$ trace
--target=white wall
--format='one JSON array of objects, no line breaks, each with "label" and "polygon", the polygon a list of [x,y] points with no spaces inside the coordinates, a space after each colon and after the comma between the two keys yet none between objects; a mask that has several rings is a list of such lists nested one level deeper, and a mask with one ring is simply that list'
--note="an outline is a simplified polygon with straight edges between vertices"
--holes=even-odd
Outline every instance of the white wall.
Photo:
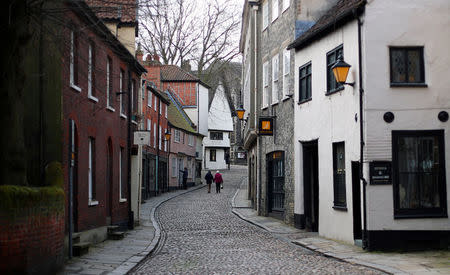
[{"label": "white wall", "polygon": [[[450,76],[449,72],[450,56],[449,52],[450,38],[450,1],[446,0],[425,1],[415,0],[404,0],[398,1],[379,0],[370,2],[366,6],[366,14],[363,30],[364,42],[364,59],[366,64],[364,68],[365,98],[366,144],[365,157],[366,161],[379,160],[392,161],[391,144],[391,130],[420,130],[445,129],[445,145],[447,189],[447,206],[450,201],[450,122],[440,122],[437,118],[439,111],[445,111],[450,112]],[[448,218],[428,219],[393,219],[393,186],[368,185],[368,230],[449,230],[450,222]],[[429,86],[420,88],[408,87],[390,87],[389,55],[389,46],[424,46],[425,83]],[[394,112],[395,118],[390,124],[384,122],[383,114],[388,111]],[[369,174],[366,167],[366,179]]]},{"label": "white wall", "polygon": [[[355,74],[358,68],[358,57],[357,26],[356,22],[352,22],[303,49],[295,53],[295,90],[294,94],[295,102],[299,101],[298,68],[309,62],[312,64],[312,100],[308,102],[295,106],[295,134],[294,138],[295,154],[295,205],[294,210],[296,214],[303,214],[303,175],[302,150],[300,141],[309,141],[318,139],[319,169],[319,235],[349,242],[353,242],[352,186],[351,161],[359,161],[359,121],[355,121],[355,115],[358,111],[359,105],[358,87],[345,86],[345,90],[329,95],[325,95],[326,89],[326,54],[343,43],[344,58],[347,63],[352,64],[347,82],[353,82]],[[347,212],[332,209],[334,200],[333,183],[332,142],[345,142],[346,186]]]},{"label": "white wall", "polygon": [[208,88],[204,86],[200,83],[198,86],[198,101],[199,115],[198,132],[203,135],[208,135]]},{"label": "white wall", "polygon": [[[205,169],[218,170],[222,169],[226,169],[227,167],[225,160],[225,150],[221,148],[206,148],[205,151],[205,155],[206,165]],[[215,149],[216,151],[216,161],[214,162],[210,161],[210,151],[211,149]]]}]

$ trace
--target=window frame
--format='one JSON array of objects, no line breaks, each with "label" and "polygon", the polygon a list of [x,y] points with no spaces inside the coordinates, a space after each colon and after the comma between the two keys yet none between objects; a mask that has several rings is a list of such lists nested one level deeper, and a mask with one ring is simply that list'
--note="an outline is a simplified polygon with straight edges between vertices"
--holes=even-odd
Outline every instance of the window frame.
[{"label": "window frame", "polygon": [[[299,100],[298,102],[299,104],[312,100],[312,62],[310,61],[300,67],[299,68]],[[302,80],[303,80],[306,79],[306,83],[308,84],[308,80],[309,78],[309,88],[308,90],[308,85],[306,87],[305,96],[303,99],[302,94]],[[306,72],[304,76],[302,76],[302,71],[305,70]],[[308,67],[310,70],[309,74],[308,72]]]},{"label": "window frame", "polygon": [[[333,142],[332,145],[333,167],[333,209],[338,210],[347,211],[347,198],[346,193],[347,189],[346,185],[346,169],[345,146],[345,142],[344,141],[340,142]],[[337,180],[337,172],[338,174],[337,167],[338,166],[337,159],[337,147],[342,145],[344,157],[343,161],[344,169],[343,176],[344,180],[343,181],[343,187],[339,186],[339,182]],[[343,198],[343,201],[338,201]]]},{"label": "window frame", "polygon": [[126,173],[123,173],[124,166],[124,162],[122,158],[124,157],[124,147],[120,146],[119,151],[119,192],[119,202],[122,203],[127,201],[127,198],[123,197],[124,193],[122,189],[123,189],[123,186],[127,186],[126,185],[123,179],[123,178]]},{"label": "window frame", "polygon": [[70,54],[69,75],[70,87],[74,89],[79,92],[83,91],[82,90],[78,85],[79,85],[79,36],[77,31],[73,28],[72,28],[70,32]]},{"label": "window frame", "polygon": [[288,9],[290,5],[290,0],[283,0],[283,2],[282,13]]},{"label": "window frame", "polygon": [[283,99],[288,98],[289,94],[290,82],[290,50],[286,50],[286,48],[283,53],[283,80],[282,85],[283,95]]},{"label": "window frame", "polygon": [[222,140],[224,139],[223,134],[223,132],[217,131],[210,131],[210,140]]},{"label": "window frame", "polygon": [[95,43],[91,40],[89,40],[88,45],[88,76],[87,80],[88,88],[88,98],[94,101],[94,102],[98,102],[98,98],[96,96],[95,74],[95,67],[96,59],[95,48],[96,50]]},{"label": "window frame", "polygon": [[[394,219],[404,219],[427,218],[448,218],[447,200],[446,179],[445,148],[445,130],[392,130],[392,167],[393,197]],[[399,167],[398,162],[399,158],[398,141],[402,137],[438,137],[439,165],[439,183],[438,191],[440,198],[440,207],[436,208],[431,208],[401,209],[399,206],[400,201],[399,194]]]},{"label": "window frame", "polygon": [[[339,55],[339,51],[341,51],[342,57],[343,59],[344,57],[344,51],[343,44],[342,44],[329,51],[326,55],[326,61],[327,69],[326,80],[327,86],[326,95],[330,95],[339,91],[344,90],[344,85],[337,82],[331,68],[336,62],[337,59]],[[330,55],[335,55],[335,60],[334,62],[329,64],[328,61],[329,56],[332,56]],[[333,89],[331,89],[329,81],[327,81],[331,78],[334,80],[335,86]]]},{"label": "window frame", "polygon": [[271,104],[273,105],[278,103],[278,94],[279,74],[279,55],[278,53],[272,57],[272,92],[271,90],[272,99]]},{"label": "window frame", "polygon": [[267,61],[263,63],[263,88],[262,105],[262,109],[267,108],[269,105],[269,82],[268,78],[269,74],[269,62]]},{"label": "window frame", "polygon": [[263,31],[268,27],[269,23],[269,10],[269,0],[266,0],[262,5],[262,31]]},{"label": "window frame", "polygon": [[150,89],[147,89],[148,93],[147,91],[147,106],[151,108],[152,108],[152,102],[153,98],[152,97],[152,93]]},{"label": "window frame", "polygon": [[157,131],[157,126],[156,122],[154,122],[153,127],[153,147],[156,148],[157,144],[157,139],[156,135]]},{"label": "window frame", "polygon": [[[424,46],[389,46],[389,51],[390,85],[392,87],[427,87],[425,79],[425,75],[424,52]],[[394,75],[393,64],[392,60],[393,50],[398,50],[403,52],[405,58],[405,62],[404,67],[405,65],[406,77],[405,75],[406,82],[394,82],[393,79]],[[421,81],[415,82],[409,82],[408,79],[409,74],[408,67],[408,51],[419,51],[419,57],[420,75]]]},{"label": "window frame", "polygon": [[112,71],[113,67],[112,65],[112,61],[111,57],[107,56],[107,62],[106,67],[107,65],[106,72],[106,93],[107,109],[113,112],[115,111],[113,104],[112,104],[114,100],[113,83]]},{"label": "window frame", "polygon": [[125,73],[124,70],[120,69],[119,80],[119,102],[119,113],[121,118],[126,118],[126,114],[124,112],[125,107],[124,104],[125,102],[123,97],[124,91],[124,85],[125,81],[124,76]]},{"label": "window frame", "polygon": [[90,136],[88,142],[88,204],[89,206],[93,206],[98,205],[98,201],[96,199],[96,163],[95,142],[95,138]]},{"label": "window frame", "polygon": [[176,143],[180,143],[181,139],[180,130],[176,129],[174,129],[174,142]]},{"label": "window frame", "polygon": [[271,22],[273,23],[279,16],[279,0],[270,0],[272,1],[271,6],[272,13]]}]

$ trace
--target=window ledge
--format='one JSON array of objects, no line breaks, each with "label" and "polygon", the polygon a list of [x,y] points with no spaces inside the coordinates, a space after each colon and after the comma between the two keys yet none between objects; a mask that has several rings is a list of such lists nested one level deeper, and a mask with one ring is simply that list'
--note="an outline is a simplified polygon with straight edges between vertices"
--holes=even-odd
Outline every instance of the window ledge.
[{"label": "window ledge", "polygon": [[120,112],[120,117],[124,119],[128,118],[127,117],[125,114],[121,113]]},{"label": "window ledge", "polygon": [[131,121],[131,122],[136,125],[138,125],[138,123],[134,120]]},{"label": "window ledge", "polygon": [[272,102],[271,105],[273,106],[278,104],[280,102],[278,101],[274,102]]},{"label": "window ledge", "polygon": [[425,88],[429,86],[425,83],[390,83],[390,87],[420,87]]},{"label": "window ledge", "polygon": [[99,99],[93,96],[89,95],[88,98],[93,101],[97,103],[98,103],[99,100],[97,100]]},{"label": "window ledge", "polygon": [[95,200],[89,200],[88,205],[91,206],[95,206],[99,204],[99,202]]},{"label": "window ledge", "polygon": [[345,89],[344,86],[342,86],[340,87],[330,91],[326,91],[325,94],[327,96],[337,93]]},{"label": "window ledge", "polygon": [[310,98],[302,100],[297,103],[299,105],[312,101],[312,98]]},{"label": "window ledge", "polygon": [[270,105],[266,105],[260,108],[263,110],[264,110],[268,108],[269,106]]},{"label": "window ledge", "polygon": [[81,88],[76,85],[72,83],[70,83],[70,87],[78,92],[81,92],[83,90]]},{"label": "window ledge", "polygon": [[292,98],[292,96],[286,95],[284,96],[283,96],[282,100],[283,102],[288,100]]},{"label": "window ledge", "polygon": [[113,107],[109,106],[106,107],[106,108],[108,111],[115,112],[115,109]]},{"label": "window ledge", "polygon": [[128,201],[127,200],[126,198],[121,198],[120,200],[119,198],[119,203],[123,203]]},{"label": "window ledge", "polygon": [[394,219],[415,219],[432,218],[448,218],[448,215],[445,213],[440,213],[436,214],[394,214]]},{"label": "window ledge", "polygon": [[346,206],[336,206],[336,205],[332,207],[334,210],[342,211],[347,212],[348,210]]}]

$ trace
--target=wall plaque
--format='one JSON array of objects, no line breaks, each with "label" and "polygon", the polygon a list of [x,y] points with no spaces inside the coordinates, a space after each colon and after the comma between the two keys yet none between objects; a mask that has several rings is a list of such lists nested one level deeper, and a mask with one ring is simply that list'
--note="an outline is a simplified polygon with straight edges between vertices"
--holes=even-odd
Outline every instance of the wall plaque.
[{"label": "wall plaque", "polygon": [[379,184],[390,184],[392,183],[391,162],[389,161],[374,161],[370,163],[370,184],[374,185]]},{"label": "wall plaque", "polygon": [[259,135],[264,135],[271,136],[273,135],[274,127],[274,118],[272,117],[260,117],[259,120]]}]

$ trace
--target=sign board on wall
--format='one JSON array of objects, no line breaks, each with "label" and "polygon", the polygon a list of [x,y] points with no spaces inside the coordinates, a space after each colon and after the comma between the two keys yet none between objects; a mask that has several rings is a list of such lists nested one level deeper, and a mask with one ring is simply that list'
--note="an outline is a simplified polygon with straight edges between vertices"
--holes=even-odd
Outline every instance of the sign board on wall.
[{"label": "sign board on wall", "polygon": [[262,135],[273,136],[274,126],[274,117],[260,117],[258,126],[259,125],[258,129],[259,131],[259,135]]},{"label": "sign board on wall", "polygon": [[135,131],[134,134],[134,140],[133,144],[136,145],[149,145],[150,143],[150,131]]},{"label": "sign board on wall", "polygon": [[370,184],[376,185],[377,184],[391,184],[392,180],[391,171],[391,162],[389,161],[374,161],[370,163]]}]

